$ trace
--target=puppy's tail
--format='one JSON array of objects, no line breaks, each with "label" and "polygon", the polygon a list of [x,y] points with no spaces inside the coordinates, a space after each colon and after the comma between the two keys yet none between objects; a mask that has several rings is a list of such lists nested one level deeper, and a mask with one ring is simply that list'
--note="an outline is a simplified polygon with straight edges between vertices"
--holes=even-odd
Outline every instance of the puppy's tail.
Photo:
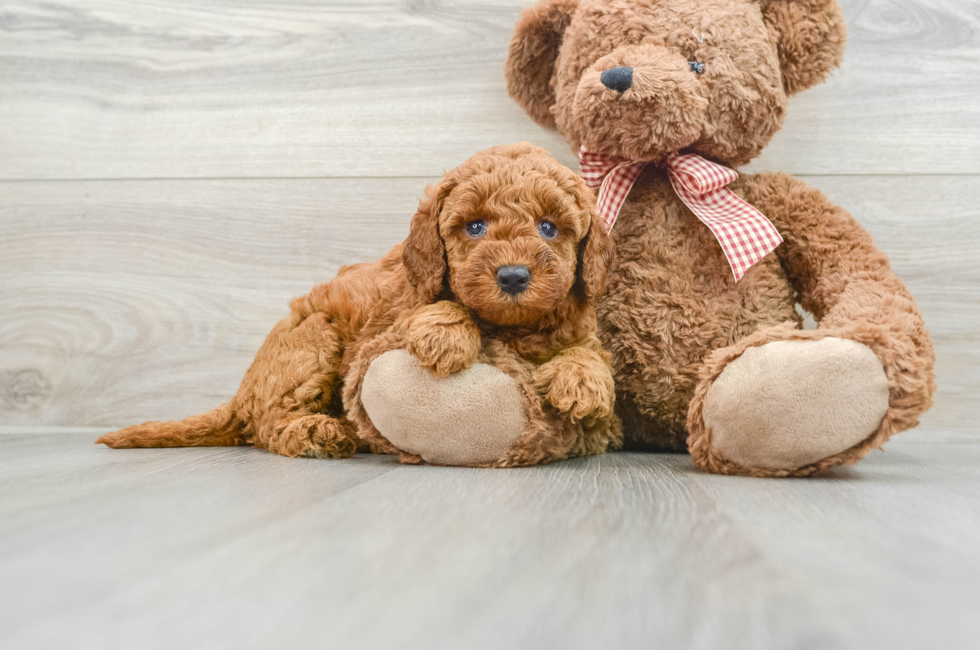
[{"label": "puppy's tail", "polygon": [[96,442],[115,448],[167,447],[219,446],[233,446],[245,444],[242,423],[229,402],[211,411],[179,421],[164,422],[152,421],[122,429],[102,436]]}]

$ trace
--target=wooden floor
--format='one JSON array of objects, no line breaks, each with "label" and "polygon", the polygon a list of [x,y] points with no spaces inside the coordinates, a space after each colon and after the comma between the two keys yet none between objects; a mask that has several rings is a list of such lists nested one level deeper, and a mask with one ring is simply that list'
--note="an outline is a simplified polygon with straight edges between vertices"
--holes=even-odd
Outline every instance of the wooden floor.
[{"label": "wooden floor", "polygon": [[0,648],[17,648],[460,648],[691,648],[976,649],[980,638],[980,442],[973,439],[943,445],[896,441],[855,469],[837,469],[823,479],[770,481],[716,476],[698,473],[684,455],[614,454],[531,469],[488,470],[403,466],[390,457],[365,456],[343,461],[289,460],[250,448],[116,451],[94,446],[86,435],[0,435]]},{"label": "wooden floor", "polygon": [[502,64],[515,19],[526,0],[6,0],[0,7],[0,435],[0,478],[0,650],[27,648],[505,647],[522,648],[980,648],[980,263],[980,3],[975,0],[842,0],[851,35],[845,64],[826,84],[792,99],[786,126],[748,171],[783,170],[824,191],[865,225],[915,295],[936,343],[939,393],[921,425],[857,466],[811,481],[761,481],[701,475],[685,457],[619,454],[527,470],[491,471],[399,466],[389,458],[296,462],[248,449],[113,452],[90,444],[98,432],[148,419],[180,418],[228,400],[268,330],[285,313],[287,302],[347,264],[374,259],[403,238],[424,185],[481,148],[528,139],[574,167],[575,158],[557,135],[535,126],[506,95]]}]

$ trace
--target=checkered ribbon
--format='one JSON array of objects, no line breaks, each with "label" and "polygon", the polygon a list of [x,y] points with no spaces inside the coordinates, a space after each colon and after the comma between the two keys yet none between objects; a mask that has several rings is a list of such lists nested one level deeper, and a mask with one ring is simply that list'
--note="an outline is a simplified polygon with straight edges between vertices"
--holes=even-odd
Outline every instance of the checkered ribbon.
[{"label": "checkered ribbon", "polygon": [[[696,217],[709,228],[720,244],[732,269],[736,281],[740,280],[748,269],[775,249],[783,240],[771,222],[759,211],[726,187],[739,177],[734,170],[711,162],[695,154],[675,154],[666,157],[665,165],[674,191]],[[608,231],[612,229],[620,210],[636,180],[648,163],[590,152],[583,146],[579,153],[583,179],[590,187],[599,191],[597,210]]]}]

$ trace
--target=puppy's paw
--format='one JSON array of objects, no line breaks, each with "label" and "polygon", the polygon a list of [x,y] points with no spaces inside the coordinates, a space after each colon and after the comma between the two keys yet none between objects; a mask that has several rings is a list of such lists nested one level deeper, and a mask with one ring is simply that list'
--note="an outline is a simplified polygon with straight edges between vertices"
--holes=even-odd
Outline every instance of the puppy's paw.
[{"label": "puppy's paw", "polygon": [[561,355],[541,366],[535,371],[533,379],[534,385],[545,400],[558,410],[569,415],[572,420],[578,421],[588,418],[609,418],[612,414],[615,400],[614,383],[610,368],[597,353],[590,350],[578,349]]},{"label": "puppy's paw", "polygon": [[408,332],[407,349],[418,361],[420,366],[429,370],[438,377],[444,377],[468,368],[474,363],[481,349],[481,340],[479,330],[476,325],[463,309],[452,303],[436,303],[415,316]]},{"label": "puppy's paw", "polygon": [[431,331],[421,335],[409,337],[408,351],[418,359],[420,365],[439,377],[445,377],[453,373],[469,368],[476,359],[481,347],[479,336],[471,336],[454,328],[447,328],[437,331]]},{"label": "puppy's paw", "polygon": [[305,416],[283,423],[267,446],[269,451],[289,457],[334,458],[346,458],[355,454],[357,446],[357,436],[352,424],[345,419],[341,420],[320,414]]}]

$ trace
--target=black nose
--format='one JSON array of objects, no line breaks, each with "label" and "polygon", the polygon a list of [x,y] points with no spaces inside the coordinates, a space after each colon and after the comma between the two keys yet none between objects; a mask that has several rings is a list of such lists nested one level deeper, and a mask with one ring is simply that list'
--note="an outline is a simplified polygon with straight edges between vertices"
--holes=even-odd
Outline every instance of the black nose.
[{"label": "black nose", "polygon": [[507,265],[499,268],[496,274],[496,279],[499,286],[503,291],[511,295],[516,295],[526,290],[529,284],[531,275],[529,269],[525,266],[511,265]]},{"label": "black nose", "polygon": [[634,67],[613,67],[602,72],[600,78],[602,83],[608,88],[622,93],[631,88]]}]

